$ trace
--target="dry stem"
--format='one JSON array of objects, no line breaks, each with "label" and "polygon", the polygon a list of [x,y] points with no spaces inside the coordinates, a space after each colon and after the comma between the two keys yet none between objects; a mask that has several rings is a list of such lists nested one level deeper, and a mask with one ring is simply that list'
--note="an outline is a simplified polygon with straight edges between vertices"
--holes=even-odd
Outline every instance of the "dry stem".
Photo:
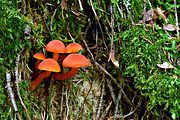
[{"label": "dry stem", "polygon": [[9,71],[6,71],[6,78],[7,84],[7,88],[10,98],[12,104],[15,112],[18,112],[18,109],[14,98],[14,94],[12,90],[10,82],[11,80],[11,75]]}]

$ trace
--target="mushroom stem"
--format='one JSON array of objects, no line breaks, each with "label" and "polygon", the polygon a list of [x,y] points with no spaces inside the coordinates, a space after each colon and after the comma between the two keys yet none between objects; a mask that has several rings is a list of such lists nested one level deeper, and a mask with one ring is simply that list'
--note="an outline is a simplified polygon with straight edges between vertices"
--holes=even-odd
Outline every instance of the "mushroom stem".
[{"label": "mushroom stem", "polygon": [[40,70],[38,68],[39,63],[40,64],[42,60],[37,60],[34,68],[34,71],[31,76],[33,80],[35,78],[39,75]]},{"label": "mushroom stem", "polygon": [[43,60],[37,60],[35,64],[35,70],[33,71],[38,72],[39,71],[38,66],[41,62]]},{"label": "mushroom stem", "polygon": [[43,79],[49,77],[51,73],[50,71],[46,71],[42,73],[34,80],[33,80],[30,86],[30,89],[33,90],[41,83]]},{"label": "mushroom stem", "polygon": [[32,79],[36,78],[39,74],[40,70],[38,68],[39,63],[40,64],[42,60],[37,60],[35,64],[34,71],[31,76],[32,76]]},{"label": "mushroom stem", "polygon": [[64,73],[53,73],[53,76],[54,80],[63,80],[68,79],[72,77],[76,74],[77,74],[78,70],[78,68],[70,68],[72,69],[68,72]]},{"label": "mushroom stem", "polygon": [[59,55],[59,53],[55,53],[54,51],[53,55],[53,59],[57,61],[58,61]]}]

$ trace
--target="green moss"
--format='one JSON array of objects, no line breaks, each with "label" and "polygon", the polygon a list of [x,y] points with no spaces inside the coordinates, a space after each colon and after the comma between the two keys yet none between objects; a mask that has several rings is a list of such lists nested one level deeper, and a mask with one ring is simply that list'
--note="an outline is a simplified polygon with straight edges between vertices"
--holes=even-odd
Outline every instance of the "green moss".
[{"label": "green moss", "polygon": [[25,48],[26,46],[27,41],[22,39],[19,39],[23,36],[23,32],[25,28],[25,23],[23,17],[20,13],[16,8],[16,6],[13,6],[17,3],[13,2],[1,1],[3,0],[0,1],[0,22],[0,28],[0,50],[1,48],[0,55],[0,65],[2,66],[0,69],[0,70],[4,72],[4,68],[12,69],[14,66],[14,61],[16,57],[18,52]]},{"label": "green moss", "polygon": [[[136,88],[140,91],[142,95],[146,96],[149,100],[148,108],[154,112],[154,113],[158,113],[156,108],[159,106],[168,111],[170,110],[171,114],[176,116],[177,119],[180,114],[180,109],[176,106],[180,106],[179,97],[180,97],[179,88],[180,83],[179,72],[180,67],[176,65],[176,61],[180,56],[179,52],[176,48],[176,44],[180,41],[178,39],[174,40],[168,40],[167,35],[160,30],[158,32],[154,32],[150,29],[147,31],[140,27],[135,26],[128,30],[127,30],[121,34],[122,43],[120,64],[122,70],[125,77],[130,77],[135,79],[135,84]],[[167,57],[167,52],[171,56],[172,64],[177,68],[169,70],[164,70],[157,67],[157,64],[161,64],[165,61],[167,62],[169,61]]]},{"label": "green moss", "polygon": [[25,25],[24,18],[17,9],[16,2],[12,1],[4,0],[0,0],[0,44],[0,88],[0,104],[1,108],[0,111],[0,115],[1,119],[6,119],[6,117],[11,118],[13,115],[8,114],[11,113],[12,109],[11,110],[9,106],[8,108],[9,100],[8,95],[6,92],[6,87],[5,73],[7,69],[11,70],[14,68],[15,64],[15,60],[17,55],[22,49],[26,48],[29,42],[28,41],[21,38],[23,36],[23,32],[25,28]]}]

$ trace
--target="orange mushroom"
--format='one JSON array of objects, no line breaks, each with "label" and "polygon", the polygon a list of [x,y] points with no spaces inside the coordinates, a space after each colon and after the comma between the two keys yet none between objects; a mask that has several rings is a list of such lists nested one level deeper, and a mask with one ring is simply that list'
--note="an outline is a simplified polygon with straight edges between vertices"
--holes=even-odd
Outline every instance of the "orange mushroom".
[{"label": "orange mushroom", "polygon": [[36,63],[35,64],[34,71],[31,76],[32,76],[32,79],[36,78],[38,76],[40,69],[39,71],[38,66],[42,60],[46,59],[46,56],[42,53],[37,53],[32,56],[37,59]]},{"label": "orange mushroom", "polygon": [[44,60],[39,64],[38,69],[43,70],[45,71],[43,72],[33,81],[32,82],[30,86],[30,89],[34,90],[42,81],[43,79],[49,77],[52,71],[53,72],[60,72],[61,69],[60,68],[59,64],[54,59],[48,58]]},{"label": "orange mushroom", "polygon": [[62,54],[60,58],[62,62],[64,60],[69,53],[76,53],[83,49],[81,45],[78,43],[71,43],[67,45],[65,49],[65,54]]},{"label": "orange mushroom", "polygon": [[71,43],[67,45],[65,49],[65,53],[73,53],[78,52],[83,49],[81,45],[77,43]]},{"label": "orange mushroom", "polygon": [[45,49],[50,52],[53,52],[53,59],[57,61],[59,57],[59,53],[65,53],[65,47],[64,43],[58,40],[53,40],[51,41],[47,44]]},{"label": "orange mushroom", "polygon": [[64,73],[53,73],[53,76],[54,80],[63,80],[68,79],[74,76],[78,71],[79,67],[85,67],[90,65],[91,64],[88,59],[84,56],[80,54],[75,53],[71,53],[73,54],[68,55],[64,60],[62,64],[64,67],[69,67],[72,69],[68,72]]},{"label": "orange mushroom", "polygon": [[32,56],[37,59],[36,63],[35,64],[35,70],[33,71],[38,72],[38,65],[39,65],[41,61],[46,59],[46,56],[42,53],[37,53]]}]

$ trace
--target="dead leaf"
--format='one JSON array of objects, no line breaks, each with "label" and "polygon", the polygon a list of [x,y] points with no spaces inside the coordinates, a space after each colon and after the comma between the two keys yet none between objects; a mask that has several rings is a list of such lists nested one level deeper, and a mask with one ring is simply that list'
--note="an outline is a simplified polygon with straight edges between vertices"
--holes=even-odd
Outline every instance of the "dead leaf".
[{"label": "dead leaf", "polygon": [[154,11],[156,10],[148,10],[145,14],[144,18],[145,16],[145,21],[149,21],[155,19],[159,18],[158,17],[158,16]]},{"label": "dead leaf", "polygon": [[175,31],[176,29],[177,28],[173,25],[171,24],[167,24],[163,26],[164,30],[171,31]]},{"label": "dead leaf", "polygon": [[69,0],[62,0],[61,5],[61,9],[63,10],[67,10],[67,1]]},{"label": "dead leaf", "polygon": [[115,50],[113,48],[110,52],[110,59],[114,65],[118,68],[119,68],[119,64],[117,60],[115,60]]},{"label": "dead leaf", "polygon": [[165,62],[162,63],[164,64],[158,64],[156,65],[160,68],[167,69],[171,69],[175,67],[169,63]]},{"label": "dead leaf", "polygon": [[167,22],[167,18],[164,14],[162,10],[158,7],[157,7],[156,11],[158,15],[162,17],[163,18],[165,22]]}]

